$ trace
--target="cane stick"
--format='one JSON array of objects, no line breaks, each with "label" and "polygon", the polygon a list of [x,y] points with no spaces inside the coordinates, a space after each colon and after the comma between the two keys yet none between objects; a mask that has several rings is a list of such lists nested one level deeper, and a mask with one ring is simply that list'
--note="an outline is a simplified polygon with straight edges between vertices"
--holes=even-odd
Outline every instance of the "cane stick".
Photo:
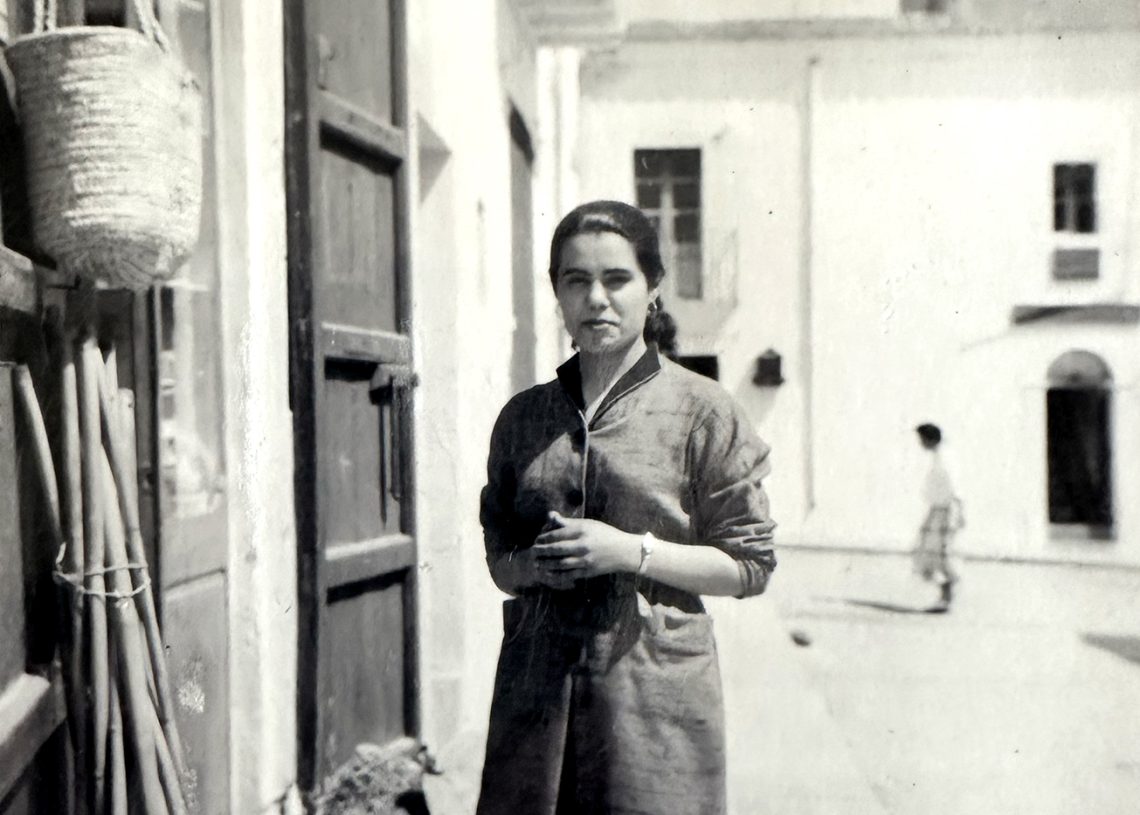
[{"label": "cane stick", "polygon": [[[135,442],[134,392],[127,388],[120,388],[117,392],[117,415],[120,421],[121,437],[127,450],[127,459],[130,473],[137,471],[137,452]],[[157,689],[152,660],[146,660],[148,689],[156,708],[161,704]],[[131,506],[138,507],[139,503],[136,480],[128,477],[127,483],[116,486],[124,491]],[[114,386],[115,378],[112,374],[113,355],[108,355],[105,359],[107,365],[108,379],[111,385],[108,392],[115,393]],[[146,646],[149,648],[149,639]]]},{"label": "cane stick", "polygon": [[[79,416],[74,350],[70,341],[64,336],[61,340],[61,449],[62,469],[60,482],[61,502],[61,518],[66,545],[62,567],[67,575],[78,577],[84,571],[84,551]],[[64,662],[68,683],[71,730],[76,757],[77,789],[84,789],[83,770],[87,755],[86,704],[84,666],[84,595],[68,584],[70,616],[70,638]],[[80,796],[81,805],[88,803]]]},{"label": "cane stick", "polygon": [[160,775],[167,802],[171,815],[187,815],[188,809],[183,788],[184,777],[180,777],[176,769],[161,723],[158,719],[156,710],[152,708],[150,712],[152,727],[155,733],[156,753]]},{"label": "cane stick", "polygon": [[116,395],[119,391],[118,374],[117,351],[114,345],[112,345],[102,352],[103,363],[102,368],[102,374],[108,384],[111,393]]},{"label": "cane stick", "polygon": [[118,676],[121,672],[117,659],[111,658],[110,705],[110,720],[108,734],[109,741],[108,752],[110,814],[115,815],[128,815],[127,791],[127,783],[122,710],[117,685]]},{"label": "cane stick", "polygon": [[48,439],[46,428],[29,370],[26,366],[20,365],[14,369],[14,382],[32,439],[37,475],[48,506],[48,521],[53,542],[57,544],[63,541],[60,520],[60,504],[53,460]]},{"label": "cane stick", "polygon": [[[121,432],[121,423],[111,418],[117,416],[107,380],[99,376],[100,399],[103,409],[103,432],[110,464],[118,490],[120,511],[126,526],[126,538],[128,555],[133,562],[145,563],[146,556],[140,526],[135,486],[135,468],[130,460],[128,449]],[[138,607],[146,635],[149,653],[158,699],[158,716],[164,731],[179,778],[185,777],[186,769],[174,714],[164,648],[155,608],[153,594],[149,587],[135,586],[140,589]]]},{"label": "cane stick", "polygon": [[[145,659],[147,687],[152,706],[148,709],[149,725],[154,732],[159,773],[169,811],[175,815],[184,815],[187,811],[183,786],[188,778],[176,769],[167,737],[158,713],[160,703],[153,659]],[[120,504],[125,497],[127,507],[134,508],[137,517],[138,500],[137,481],[132,477],[137,468],[135,438],[134,393],[126,388],[115,390],[114,352],[105,357],[107,376],[100,381],[110,386],[105,390],[114,396],[114,412],[108,411],[107,416],[117,416],[119,436],[126,451],[125,458],[128,464],[127,477],[119,487],[123,490]],[[141,590],[153,601],[153,595],[148,582],[134,580],[136,598]],[[141,647],[149,647],[149,641],[144,630],[139,630]],[[145,572],[133,571],[132,576],[145,576]],[[137,563],[144,563],[140,556]]]},{"label": "cane stick", "polygon": [[145,569],[128,561],[123,525],[118,506],[119,500],[105,454],[100,450],[99,461],[103,483],[105,503],[107,571],[114,598],[109,607],[119,669],[119,685],[125,728],[129,736],[147,815],[157,815],[168,812],[156,759],[154,735],[149,712],[153,705],[146,688],[145,661],[137,611],[134,601],[135,590],[130,572],[137,569],[145,577]]},{"label": "cane stick", "polygon": [[92,814],[99,815],[105,812],[104,801],[107,736],[109,720],[108,642],[104,571],[105,558],[103,481],[100,468],[103,454],[100,439],[99,375],[101,358],[92,337],[83,339],[78,360],[78,397],[81,450],[81,475],[84,515],[86,609],[89,623],[89,672],[92,699],[91,766]]},{"label": "cane stick", "polygon": [[[35,455],[37,473],[48,505],[48,521],[54,545],[63,549],[60,566],[69,577],[77,581],[84,569],[83,525],[79,449],[79,424],[74,357],[70,343],[64,339],[61,343],[61,391],[62,501],[54,474],[55,470],[45,425],[29,370],[23,365],[15,369],[14,379],[19,399],[25,413]],[[67,602],[70,613],[70,634],[63,660],[69,715],[69,729],[74,755],[74,786],[77,804],[84,812],[88,803],[86,792],[86,700],[84,669],[84,605],[82,592],[68,583]]]}]

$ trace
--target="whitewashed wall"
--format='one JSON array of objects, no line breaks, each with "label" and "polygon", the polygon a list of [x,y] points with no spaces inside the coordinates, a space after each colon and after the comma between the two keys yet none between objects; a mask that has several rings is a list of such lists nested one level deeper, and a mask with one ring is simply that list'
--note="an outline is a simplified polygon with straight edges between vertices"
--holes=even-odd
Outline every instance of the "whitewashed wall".
[{"label": "whitewashed wall", "polygon": [[[425,741],[449,761],[468,760],[479,766],[501,631],[501,595],[491,582],[484,561],[477,500],[485,479],[489,434],[499,410],[509,398],[513,333],[509,115],[512,104],[520,111],[534,140],[539,132],[536,48],[528,31],[507,3],[490,0],[459,4],[441,0],[410,3],[412,95],[419,195],[413,223],[414,328],[421,385],[417,391],[417,498],[421,585],[421,647]],[[472,772],[452,765],[454,776]],[[467,755],[455,754],[456,742]],[[539,184],[534,201],[542,200]]]},{"label": "whitewashed wall", "polygon": [[[821,57],[812,152],[812,178],[818,451],[867,486],[853,490],[844,479],[821,479],[820,507],[819,537],[834,538],[835,519],[864,514],[869,522],[859,536],[869,543],[881,529],[904,541],[909,529],[893,506],[898,487],[890,473],[906,428],[927,417],[944,425],[972,523],[962,545],[981,552],[1053,556],[1069,554],[1046,539],[1044,388],[1048,364],[1069,348],[1085,348],[1104,357],[1120,386],[1115,413],[1116,491],[1121,557],[1140,560],[1137,518],[1127,497],[1139,487],[1134,434],[1137,327],[1010,326],[1010,310],[1014,304],[1137,302],[1134,155],[1140,68],[1140,40],[1134,37],[1051,36],[878,44],[872,53],[854,44],[834,48]],[[1052,164],[1075,159],[1097,162],[1102,276],[1095,282],[1056,283],[1050,278],[1049,255],[1058,242],[1052,231]],[[860,393],[869,404],[855,427],[872,445],[851,445],[847,423],[835,421]],[[1098,556],[1104,547],[1089,544],[1084,553]]]},{"label": "whitewashed wall", "polygon": [[229,752],[230,811],[248,813],[300,812],[296,789],[297,546],[293,511],[293,422],[289,409],[286,228],[284,173],[284,77],[282,71],[265,71],[263,66],[284,65],[281,7],[270,3],[211,1],[215,96],[213,112],[214,162],[227,171],[218,173],[218,251],[221,315],[220,351],[226,399],[224,429],[230,503],[227,613],[229,633],[229,744],[216,747]]},{"label": "whitewashed wall", "polygon": [[[1140,561],[1140,520],[1127,498],[1140,486],[1136,424],[1137,332],[1136,326],[1012,326],[1013,305],[1137,301],[1135,137],[1140,86],[1140,36],[1067,34],[1033,36],[941,37],[732,42],[702,40],[631,44],[585,61],[576,165],[583,197],[633,197],[632,152],[637,147],[701,147],[704,159],[706,273],[722,288],[726,236],[736,235],[735,293],[699,310],[673,299],[669,304],[680,320],[684,353],[719,353],[723,383],[750,411],[775,450],[771,492],[783,540],[858,546],[906,547],[918,522],[917,486],[923,462],[911,430],[919,421],[938,421],[971,520],[961,548],[989,555]],[[1118,543],[1069,545],[1049,542],[1045,495],[1044,373],[1052,360],[1071,347],[1091,350],[1106,359],[1116,379],[1113,430]],[[1052,163],[1097,161],[1102,275],[1095,283],[1056,284],[1050,279]],[[751,385],[753,359],[769,345],[783,353],[787,383],[774,391]]]}]

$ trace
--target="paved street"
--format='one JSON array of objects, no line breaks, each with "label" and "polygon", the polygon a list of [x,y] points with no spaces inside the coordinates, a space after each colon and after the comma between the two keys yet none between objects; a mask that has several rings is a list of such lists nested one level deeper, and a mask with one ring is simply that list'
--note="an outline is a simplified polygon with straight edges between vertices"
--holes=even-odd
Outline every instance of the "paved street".
[{"label": "paved street", "polygon": [[[948,616],[919,613],[937,594],[910,574],[908,560],[897,556],[847,555],[785,549],[770,592],[756,601],[712,601],[725,676],[728,711],[730,798],[734,815],[813,815],[879,813],[903,815],[1056,815],[1078,813],[1133,815],[1140,810],[1140,571],[981,562],[964,562],[959,596]],[[795,630],[809,637],[810,645],[799,648],[788,635]]]}]

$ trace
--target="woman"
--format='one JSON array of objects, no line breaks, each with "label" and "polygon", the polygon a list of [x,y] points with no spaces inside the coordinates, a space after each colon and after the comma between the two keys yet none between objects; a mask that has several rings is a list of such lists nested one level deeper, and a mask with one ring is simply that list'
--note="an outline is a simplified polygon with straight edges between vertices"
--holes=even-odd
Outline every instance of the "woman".
[{"label": "woman", "polygon": [[956,496],[948,473],[939,454],[942,435],[940,428],[934,424],[924,423],[915,428],[922,448],[931,453],[930,465],[923,486],[923,498],[927,508],[925,518],[920,528],[918,542],[913,553],[916,572],[925,580],[937,584],[941,593],[937,602],[927,610],[933,613],[943,613],[949,611],[953,596],[953,587],[959,578],[949,563],[948,553],[954,534],[965,525],[961,502]]},{"label": "woman", "polygon": [[479,813],[625,813],[714,815],[725,810],[722,694],[712,629],[699,595],[754,595],[762,592],[775,565],[768,502],[760,481],[768,473],[768,447],[755,436],[747,419],[718,385],[661,358],[642,335],[664,273],[654,227],[639,210],[619,202],[599,201],[580,206],[564,218],[553,236],[549,271],[565,324],[580,353],[559,368],[557,380],[519,394],[504,407],[493,433],[481,510],[489,570],[498,587],[515,597],[504,604],[504,637],[496,679]]}]

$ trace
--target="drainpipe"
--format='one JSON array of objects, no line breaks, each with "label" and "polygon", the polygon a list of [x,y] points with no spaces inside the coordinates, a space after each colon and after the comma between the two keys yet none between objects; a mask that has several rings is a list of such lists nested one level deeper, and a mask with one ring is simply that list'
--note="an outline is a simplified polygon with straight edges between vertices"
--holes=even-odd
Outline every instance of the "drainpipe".
[{"label": "drainpipe", "polygon": [[814,372],[813,337],[813,209],[815,194],[813,157],[814,117],[819,81],[819,57],[813,55],[806,61],[801,101],[800,164],[801,171],[800,300],[800,358],[799,373],[803,395],[803,468],[805,507],[805,520],[816,506],[815,484],[814,398],[813,385]]}]

